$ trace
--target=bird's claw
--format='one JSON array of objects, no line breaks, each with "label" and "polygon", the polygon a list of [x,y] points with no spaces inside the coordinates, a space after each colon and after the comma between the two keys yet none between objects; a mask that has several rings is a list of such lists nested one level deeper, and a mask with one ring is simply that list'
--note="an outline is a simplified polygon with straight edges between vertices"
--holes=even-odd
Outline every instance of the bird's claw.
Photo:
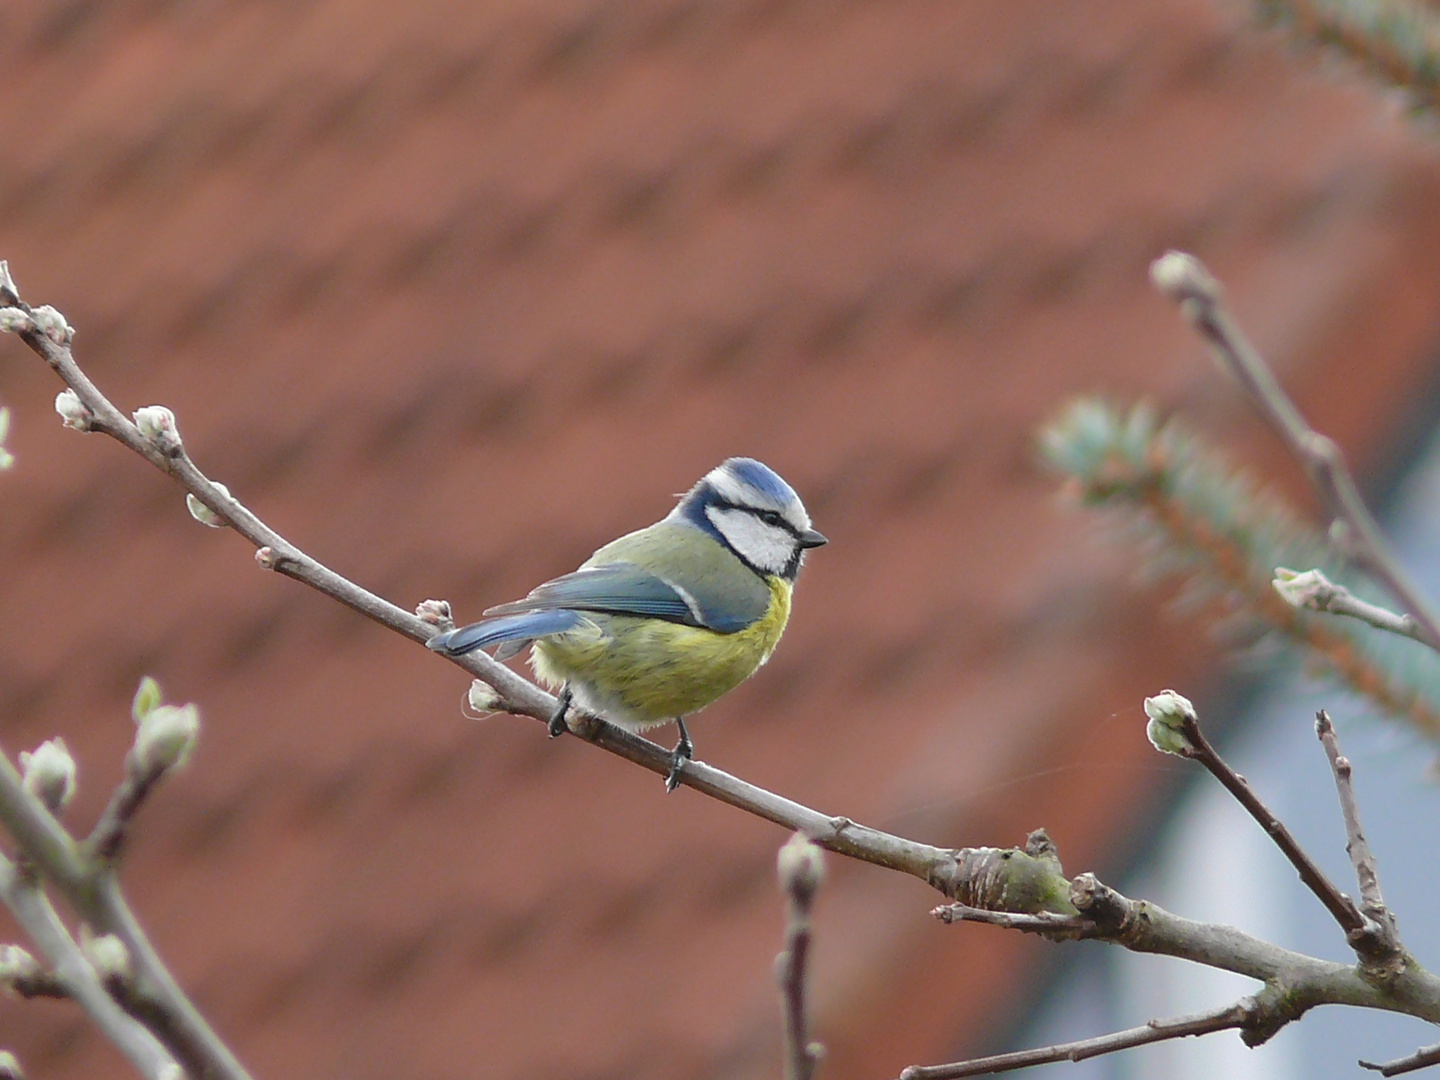
[{"label": "bird's claw", "polygon": [[681,754],[678,748],[670,754],[670,768],[665,780],[665,786],[667,793],[673,792],[679,785],[685,763],[690,760],[688,756]]},{"label": "bird's claw", "polygon": [[670,767],[665,783],[667,793],[673,792],[679,785],[684,766],[686,762],[693,760],[693,744],[689,736],[682,719],[677,716],[676,721],[680,734],[679,741],[669,757]]},{"label": "bird's claw", "polygon": [[548,722],[548,732],[550,737],[554,738],[568,731],[566,716],[571,703],[571,692],[567,683],[558,695],[556,708]]}]

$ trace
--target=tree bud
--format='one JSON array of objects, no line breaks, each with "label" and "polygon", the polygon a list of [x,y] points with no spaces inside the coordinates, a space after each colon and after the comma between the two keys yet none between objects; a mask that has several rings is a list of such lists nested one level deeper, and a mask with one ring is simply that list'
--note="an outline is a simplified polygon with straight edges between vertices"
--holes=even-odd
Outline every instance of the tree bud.
[{"label": "tree bud", "polygon": [[39,962],[27,950],[17,944],[2,944],[0,948],[0,986],[13,991],[15,984],[35,977],[41,970]]},{"label": "tree bud", "polygon": [[809,903],[824,880],[824,863],[822,850],[801,832],[797,832],[780,848],[777,859],[777,868],[781,887],[802,903]]},{"label": "tree bud", "polygon": [[1185,721],[1198,721],[1198,716],[1191,702],[1180,694],[1168,689],[1155,696],[1144,699],[1144,710],[1149,720],[1147,727],[1147,736],[1156,749],[1163,752],[1185,756],[1194,749],[1184,734]]},{"label": "tree bud", "polygon": [[82,924],[79,936],[79,944],[82,952],[102,981],[111,978],[128,978],[131,970],[130,956],[124,943],[114,934],[94,935],[87,924]]},{"label": "tree bud", "polygon": [[472,683],[467,694],[467,703],[471,709],[480,714],[488,714],[502,711],[503,703],[502,699],[498,692],[488,684],[476,678]]},{"label": "tree bud", "polygon": [[1334,585],[1319,568],[1300,572],[1276,566],[1272,586],[1285,602],[1294,607],[1315,607],[1320,594],[1333,592]]},{"label": "tree bud", "polygon": [[177,450],[181,445],[181,441],[173,412],[164,406],[152,405],[136,410],[133,415],[140,436],[163,450]]},{"label": "tree bud", "polygon": [[[213,528],[222,528],[227,526],[228,522],[194,495],[187,493],[186,498],[186,505],[192,517],[199,522]],[[229,489],[221,483],[214,482],[214,486],[226,497],[230,497]]]},{"label": "tree bud", "polygon": [[44,742],[33,751],[19,753],[24,789],[37,798],[53,813],[58,813],[72,800],[76,789],[76,764],[63,739],[58,737]]},{"label": "tree bud", "polygon": [[183,765],[193,750],[198,738],[199,726],[199,708],[192,703],[180,706],[170,705],[158,705],[151,709],[139,722],[133,749],[137,766],[144,773],[167,770]]},{"label": "tree bud", "polygon": [[74,390],[66,389],[58,394],[55,400],[55,409],[60,416],[65,427],[81,431],[89,431],[94,415],[82,402]]},{"label": "tree bud", "polygon": [[59,311],[50,305],[42,305],[33,309],[31,313],[31,320],[35,328],[56,345],[68,346],[73,338],[74,331]]},{"label": "tree bud", "polygon": [[147,675],[143,677],[138,687],[132,703],[132,716],[137,725],[155,708],[160,705],[163,699],[161,688],[153,677]]}]

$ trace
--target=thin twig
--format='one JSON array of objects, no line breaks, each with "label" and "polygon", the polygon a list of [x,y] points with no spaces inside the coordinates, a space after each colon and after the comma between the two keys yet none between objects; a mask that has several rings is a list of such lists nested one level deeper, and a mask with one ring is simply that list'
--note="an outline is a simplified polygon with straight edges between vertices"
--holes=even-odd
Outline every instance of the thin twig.
[{"label": "thin twig", "polygon": [[1330,593],[1314,605],[1316,610],[1357,618],[1378,629],[1425,643],[1424,633],[1413,616],[1394,612],[1356,597],[1344,586],[1334,584]]},{"label": "thin twig", "polygon": [[1169,252],[1152,266],[1152,280],[1166,295],[1179,302],[1183,313],[1207,342],[1219,363],[1234,376],[1264,417],[1300,462],[1343,534],[1344,544],[1353,558],[1383,584],[1420,626],[1417,639],[1440,652],[1440,614],[1399,562],[1362,499],[1341,450],[1333,440],[1314,430],[1295,406],[1253,344],[1244,335],[1224,305],[1220,285],[1198,259],[1185,253]]},{"label": "thin twig", "polygon": [[1341,754],[1333,724],[1325,710],[1316,713],[1316,731],[1332,768],[1347,835],[1346,849],[1355,871],[1361,898],[1361,910],[1370,921],[1365,944],[1378,960],[1390,960],[1400,953],[1394,916],[1385,905],[1379,884],[1377,863],[1364,834],[1353,784],[1352,767],[1349,760]]},{"label": "thin twig", "polygon": [[[309,586],[395,632],[422,644],[437,632],[436,625],[393,605],[318,562],[272,529],[235,498],[222,490],[193,464],[179,441],[164,450],[148,439],[93,384],[77,364],[63,335],[50,336],[33,326],[16,332],[77,395],[93,416],[89,430],[106,433],[173,478],[188,493],[196,497],[257,548],[257,562]],[[955,852],[904,839],[854,822],[847,818],[825,815],[697,761],[687,763],[681,784],[793,831],[802,831],[823,847],[842,855],[911,874],[950,895],[956,873]],[[552,696],[479,650],[450,660],[497,691],[496,710],[548,722],[557,704]],[[586,718],[572,724],[571,731],[594,745],[665,777],[671,770],[671,751],[596,718]],[[13,291],[8,294],[13,307],[30,312]],[[6,280],[0,262],[0,284]],[[0,306],[7,300],[0,288]]]},{"label": "thin twig", "polygon": [[[1222,926],[1184,920],[1147,903],[1129,901],[1093,882],[1080,909],[1098,919],[1101,908],[1122,913],[1109,940],[1134,950],[1181,957],[1298,990],[1269,1015],[1266,1028],[1245,1034],[1262,1039],[1317,1003],[1338,1003],[1400,1011],[1440,1023],[1440,979],[1412,965],[1383,987],[1365,980],[1353,967],[1304,956]],[[38,309],[32,322],[11,325],[81,399],[89,430],[104,431],[151,462],[253,544],[259,565],[285,574],[420,643],[437,631],[434,621],[418,618],[338,575],[286,541],[197,469],[178,440],[148,439],[106,399],[75,364],[64,319],[52,310]],[[175,1008],[184,1036],[228,1063],[205,1075],[230,1078],[245,1075],[215,1038],[162,966],[123,901],[112,872],[101,873],[50,816],[23,798],[12,766],[0,758],[0,820],[94,926],[119,936],[132,954],[146,993]],[[816,811],[695,761],[683,773],[683,784],[728,804],[806,835],[821,846],[840,854],[918,877],[951,898],[966,886],[960,852],[915,842]],[[480,651],[451,660],[495,690],[494,708],[548,722],[556,704],[551,696]],[[570,729],[588,742],[663,776],[670,770],[670,751],[598,719],[581,716]],[[18,300],[0,262],[0,302],[30,313]]]},{"label": "thin twig", "polygon": [[0,856],[0,898],[37,947],[48,959],[67,996],[79,1004],[106,1036],[147,1080],[173,1080],[177,1066],[174,1060],[152,1033],[124,1013],[102,985],[95,971],[61,921],[38,883],[20,875],[11,861]]},{"label": "thin twig", "polygon": [[68,984],[55,973],[47,971],[41,971],[33,974],[15,978],[8,981],[7,986],[22,998],[28,999],[41,998],[70,1000],[72,996]]},{"label": "thin twig", "polygon": [[169,1002],[144,992],[133,977],[115,975],[104,978],[103,983],[107,991],[125,1013],[142,1025],[159,1039],[162,1044],[174,1054],[189,1076],[204,1077],[212,1074],[204,1057],[194,1054],[194,1043]]},{"label": "thin twig", "polygon": [[910,1066],[901,1072],[899,1080],[956,1080],[960,1078],[1005,1072],[1040,1064],[1067,1061],[1077,1062],[1093,1057],[1157,1042],[1244,1027],[1251,1019],[1253,999],[1246,1000],[1211,1012],[1160,1020],[1152,1020],[1143,1026],[1084,1040],[935,1066]]},{"label": "thin twig", "polygon": [[1379,1072],[1386,1078],[1414,1071],[1440,1063],[1440,1043],[1421,1048],[1410,1055],[1384,1063],[1369,1062],[1362,1059],[1358,1063],[1361,1067]]},{"label": "thin twig", "polygon": [[1300,573],[1277,566],[1272,584],[1281,597],[1293,606],[1356,618],[1378,629],[1424,643],[1424,633],[1413,616],[1398,613],[1356,597],[1347,587],[1331,582],[1321,570],[1313,569]]},{"label": "thin twig", "polygon": [[116,934],[126,947],[145,992],[168,1008],[173,1026],[183,1040],[184,1052],[179,1054],[197,1080],[249,1080],[248,1073],[211,1028],[165,968],[124,899],[110,863],[88,858],[52,815],[24,790],[20,776],[8,758],[0,753],[0,820],[47,880],[51,880],[87,923],[101,932]]},{"label": "thin twig", "polygon": [[1191,716],[1184,721],[1184,734],[1194,748],[1185,755],[1200,762],[1252,816],[1295,868],[1303,882],[1330,912],[1348,936],[1366,930],[1368,922],[1350,897],[1340,891],[1304,851],[1287,828],[1253,791],[1248,782],[1222,759],[1204,736],[1197,721]]},{"label": "thin twig", "polygon": [[1034,913],[1014,913],[988,910],[957,903],[933,908],[931,915],[948,924],[963,921],[974,922],[1049,936],[1085,936],[1097,930],[1099,924],[1087,917],[1046,912]]},{"label": "thin twig", "polygon": [[84,844],[85,849],[98,858],[112,862],[117,859],[125,843],[129,824],[147,796],[167,770],[163,767],[141,768],[133,748],[126,756],[124,776],[113,792],[110,800]]},{"label": "thin twig", "polygon": [[816,893],[823,880],[823,864],[820,849],[800,832],[779,851],[778,866],[780,881],[787,898],[787,922],[784,948],[775,960],[775,976],[781,992],[784,1039],[784,1080],[811,1080],[823,1050],[821,1044],[809,1042],[805,991],[808,958],[812,937],[811,914]]}]

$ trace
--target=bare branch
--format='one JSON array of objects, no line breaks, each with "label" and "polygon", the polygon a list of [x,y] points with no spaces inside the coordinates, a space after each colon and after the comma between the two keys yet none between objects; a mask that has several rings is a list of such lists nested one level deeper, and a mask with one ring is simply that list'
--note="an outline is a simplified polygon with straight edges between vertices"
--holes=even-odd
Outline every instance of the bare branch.
[{"label": "bare branch", "polygon": [[94,970],[62,923],[38,883],[23,877],[12,862],[0,856],[0,898],[39,949],[54,967],[54,976],[68,995],[82,1007],[99,1029],[148,1080],[173,1080],[176,1064],[173,1058],[147,1029],[126,1015],[106,991]]},{"label": "bare branch", "polygon": [[128,825],[148,794],[167,770],[162,767],[141,768],[135,753],[131,751],[126,757],[124,775],[84,845],[86,849],[100,859],[114,862],[126,842]]},{"label": "bare branch", "polygon": [[974,922],[1041,935],[1057,939],[1094,936],[1099,926],[1093,919],[1075,915],[1066,915],[1048,912],[1034,913],[1015,913],[985,910],[958,903],[934,908],[930,914],[946,924],[965,921]]},{"label": "bare branch", "polygon": [[1184,723],[1184,733],[1192,748],[1183,755],[1200,762],[1252,816],[1296,869],[1301,879],[1329,911],[1345,932],[1348,940],[1353,935],[1367,932],[1370,924],[1348,895],[1342,893],[1300,846],[1288,829],[1260,799],[1244,778],[1223,761],[1202,733],[1197,719],[1191,715]]},{"label": "bare branch", "polygon": [[[100,392],[78,366],[64,334],[48,335],[36,325],[16,327],[20,336],[75,393],[90,416],[88,429],[110,435],[157,467],[257,547],[257,563],[293,578],[380,624],[422,644],[438,631],[430,608],[419,618],[353,583],[298,549],[207,477],[190,460],[178,438],[163,449],[148,439]],[[956,852],[906,840],[856,823],[847,818],[825,815],[697,761],[686,763],[681,784],[793,831],[801,831],[823,847],[843,855],[912,874],[950,896],[956,876]],[[555,709],[555,698],[481,651],[449,660],[496,690],[495,709],[548,722]],[[572,722],[571,731],[592,744],[665,777],[671,770],[671,751],[596,718],[584,717]],[[42,830],[35,837],[55,846],[58,859],[60,842]],[[12,294],[13,310],[32,311]],[[75,881],[84,874],[77,864],[66,876]]]},{"label": "bare branch", "polygon": [[176,1053],[193,1077],[220,1080],[249,1080],[247,1072],[201,1016],[165,968],[125,902],[110,864],[87,858],[50,813],[24,790],[21,779],[8,758],[0,753],[0,819],[44,877],[54,882],[84,921],[102,931],[116,934],[124,943],[134,961],[137,976],[148,993],[164,1004],[183,1037],[183,1044],[170,1044],[173,1050],[183,1046],[183,1053]]},{"label": "bare branch", "polygon": [[784,948],[775,960],[775,976],[781,992],[784,1027],[784,1080],[810,1080],[823,1053],[823,1046],[808,1041],[805,990],[807,963],[812,934],[811,913],[816,893],[824,879],[822,852],[801,833],[797,833],[781,849],[777,860],[780,883],[787,896],[787,922]]},{"label": "bare branch", "polygon": [[1419,1049],[1409,1056],[1384,1063],[1377,1063],[1361,1060],[1358,1063],[1361,1067],[1379,1072],[1386,1078],[1414,1071],[1440,1063],[1440,1043]]},{"label": "bare branch", "polygon": [[1385,905],[1379,884],[1377,864],[1362,828],[1353,783],[1351,762],[1341,754],[1333,724],[1325,710],[1316,713],[1316,731],[1332,768],[1347,835],[1346,850],[1354,866],[1361,897],[1361,909],[1371,922],[1365,931],[1365,939],[1353,943],[1376,962],[1392,963],[1402,958],[1394,916]]},{"label": "bare branch", "polygon": [[1254,1005],[1253,999],[1246,1000],[1211,1012],[1161,1020],[1152,1020],[1143,1026],[1084,1040],[935,1066],[910,1066],[901,1072],[899,1080],[956,1080],[960,1078],[1006,1072],[1035,1065],[1063,1061],[1078,1062],[1089,1058],[1166,1040],[1210,1034],[1219,1031],[1244,1027],[1250,1020]]},{"label": "bare branch", "polygon": [[1272,584],[1281,597],[1293,606],[1356,618],[1378,629],[1425,643],[1424,633],[1413,616],[1394,612],[1356,597],[1348,588],[1330,581],[1318,568],[1299,573],[1277,566]]},{"label": "bare branch", "polygon": [[[1184,920],[1147,903],[1126,900],[1086,874],[1066,883],[1053,850],[941,849],[823,814],[696,761],[685,768],[682,783],[706,795],[805,835],[816,844],[843,855],[912,875],[973,907],[1009,907],[1020,896],[1025,915],[1072,917],[1076,910],[1096,927],[1068,923],[1063,932],[1096,937],[1138,951],[1171,955],[1250,976],[1287,991],[1266,1007],[1262,1020],[1247,1019],[1244,1036],[1259,1042],[1315,1004],[1336,1003],[1398,1011],[1440,1023],[1440,979],[1411,964],[1383,984],[1365,980],[1357,968],[1296,954],[1227,927]],[[78,400],[85,429],[107,433],[172,477],[189,495],[256,546],[257,563],[291,577],[419,643],[433,636],[440,613],[431,606],[418,618],[340,576],[285,540],[191,463],[167,410],[147,406],[143,425],[132,424],[95,387],[73,361],[68,327],[57,311],[20,307],[25,317],[8,325],[59,374]],[[0,760],[0,817],[45,875],[56,882],[86,920],[121,939],[134,958],[138,989],[165,1008],[188,1052],[210,1055],[199,1074],[234,1079],[245,1075],[171,979],[128,910],[109,866],[75,845],[49,814],[25,798],[10,762]],[[495,690],[485,705],[548,723],[556,705],[552,696],[479,651],[451,660]],[[569,729],[587,742],[663,776],[671,770],[670,751],[596,718],[580,716]],[[1248,788],[1216,758],[1228,787],[1283,830]],[[1332,886],[1329,907],[1359,925],[1364,917]],[[1274,836],[1266,817],[1256,816]]]},{"label": "bare branch", "polygon": [[1239,382],[1246,393],[1301,464],[1333,517],[1332,531],[1339,531],[1352,557],[1377,578],[1418,622],[1418,640],[1440,651],[1440,614],[1402,567],[1363,501],[1338,444],[1309,426],[1252,343],[1247,339],[1224,306],[1220,284],[1195,256],[1171,251],[1152,264],[1151,278],[1160,290],[1180,304],[1183,313],[1209,345],[1218,362]]}]

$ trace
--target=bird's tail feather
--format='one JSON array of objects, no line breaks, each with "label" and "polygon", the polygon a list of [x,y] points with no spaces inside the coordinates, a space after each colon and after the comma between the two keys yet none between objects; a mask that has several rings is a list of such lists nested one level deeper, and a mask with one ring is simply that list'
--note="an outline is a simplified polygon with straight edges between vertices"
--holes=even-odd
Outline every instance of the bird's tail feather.
[{"label": "bird's tail feather", "polygon": [[[448,656],[457,656],[495,644],[517,643],[522,647],[525,642],[574,629],[584,621],[584,617],[576,611],[558,609],[522,613],[485,620],[434,636],[427,643],[429,648]],[[518,649],[507,650],[510,656],[516,653]]]}]

